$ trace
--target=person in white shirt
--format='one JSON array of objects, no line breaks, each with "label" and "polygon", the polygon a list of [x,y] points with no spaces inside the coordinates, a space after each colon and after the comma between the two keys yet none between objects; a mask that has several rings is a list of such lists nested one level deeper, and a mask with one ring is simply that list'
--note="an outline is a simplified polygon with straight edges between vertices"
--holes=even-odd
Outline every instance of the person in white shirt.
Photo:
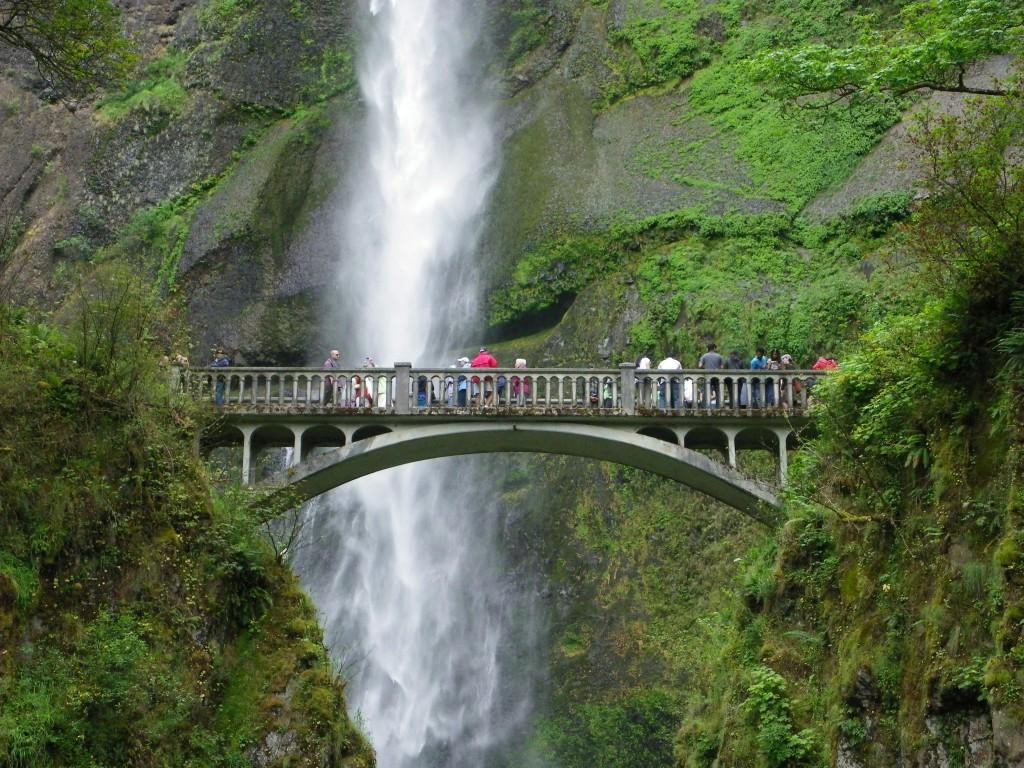
[{"label": "person in white shirt", "polygon": [[[669,393],[670,395],[668,407],[674,409],[679,407],[679,382],[677,378],[672,378],[669,383]],[[682,370],[682,366],[679,360],[668,354],[658,365],[658,370],[664,370],[675,371]],[[665,385],[663,381],[659,385],[659,406],[663,408],[666,407],[665,396]]]},{"label": "person in white shirt", "polygon": [[[644,374],[636,376],[635,386],[636,390],[636,401],[638,405],[648,407],[652,406],[654,381],[653,377]],[[644,352],[636,362],[636,370],[645,372],[651,370],[651,359],[648,353]]]}]

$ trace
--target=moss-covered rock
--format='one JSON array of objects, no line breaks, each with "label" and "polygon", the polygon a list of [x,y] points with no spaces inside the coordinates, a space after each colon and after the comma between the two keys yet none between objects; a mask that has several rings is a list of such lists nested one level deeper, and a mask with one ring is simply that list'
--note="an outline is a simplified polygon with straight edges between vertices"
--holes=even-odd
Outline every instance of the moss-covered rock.
[{"label": "moss-covered rock", "polygon": [[[91,282],[68,321],[76,331],[72,337],[4,309],[0,313],[0,407],[4,411],[0,481],[0,764],[89,766],[143,763],[156,766],[373,766],[373,754],[346,714],[342,683],[331,666],[312,607],[290,569],[264,536],[264,523],[248,510],[245,494],[218,494],[192,447],[205,416],[191,402],[168,389],[168,371],[157,365],[158,351],[139,339],[181,337],[158,319],[147,284],[119,270]],[[96,354],[97,333],[106,333],[103,353]],[[107,319],[102,332],[90,323],[97,317]]]}]

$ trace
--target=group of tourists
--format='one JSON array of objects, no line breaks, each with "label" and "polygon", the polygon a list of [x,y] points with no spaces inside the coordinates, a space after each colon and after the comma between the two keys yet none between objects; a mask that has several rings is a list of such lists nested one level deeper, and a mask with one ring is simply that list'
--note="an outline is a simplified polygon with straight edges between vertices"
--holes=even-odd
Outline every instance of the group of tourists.
[{"label": "group of tourists", "polygon": [[[436,406],[442,404],[452,407],[466,407],[473,405],[488,407],[495,405],[496,401],[504,401],[507,387],[515,402],[523,404],[530,391],[529,380],[516,376],[490,376],[462,375],[454,373],[444,377],[443,392],[439,393],[425,375],[418,376],[416,383],[416,403],[418,407]],[[352,374],[344,381],[328,374],[324,377],[322,403],[356,408],[373,407],[376,400],[381,406],[387,395],[386,390],[387,380],[368,373],[362,376]],[[451,367],[455,369],[470,368],[499,368],[499,363],[486,347],[481,347],[475,358],[459,357]],[[340,350],[332,350],[323,364],[324,369],[340,368]],[[366,357],[362,365],[363,370],[377,367],[372,358]],[[515,368],[526,368],[526,359],[520,358],[515,361]]]},{"label": "group of tourists", "polygon": [[[446,405],[457,407],[466,407],[472,404],[487,407],[495,405],[495,397],[500,402],[506,401],[506,390],[511,395],[509,402],[513,405],[524,405],[530,393],[530,381],[527,377],[498,375],[499,376],[450,375],[445,377],[442,399]],[[500,368],[497,358],[484,345],[472,360],[467,357],[459,357],[451,367],[461,369]],[[420,400],[426,397],[428,393],[419,391],[419,386],[425,384],[424,377],[420,377],[417,396],[418,404],[423,405]],[[517,358],[514,363],[515,369],[525,369],[527,365],[525,358]]]},{"label": "group of tourists", "polygon": [[[801,393],[805,382],[772,376],[767,373],[798,370],[793,357],[774,348],[769,354],[760,346],[748,363],[736,350],[725,357],[719,353],[715,343],[709,343],[696,368],[703,371],[758,372],[754,377],[724,374],[706,376],[707,389],[695,392],[695,379],[691,376],[672,376],[671,372],[684,370],[682,363],[670,353],[653,368],[650,354],[644,354],[636,362],[636,372],[663,371],[669,375],[658,379],[642,375],[636,377],[639,402],[661,408],[722,407],[756,408],[792,405],[792,395]],[[490,407],[496,404],[525,405],[530,395],[531,379],[526,376],[453,373],[444,376],[440,390],[424,375],[418,375],[415,388],[417,406]],[[368,371],[363,375],[323,375],[321,404],[361,408],[386,404],[388,377],[368,373],[377,366],[371,357],[365,357],[360,368]],[[484,345],[473,359],[463,356],[455,359],[452,369],[495,369],[500,367],[497,359]],[[609,376],[602,386],[592,385],[589,401],[611,407],[614,396],[612,381]],[[214,401],[218,407],[225,403],[226,378],[218,375],[214,385]],[[327,371],[341,368],[341,351],[333,348],[321,366]],[[834,370],[839,366],[830,355],[822,355],[810,368],[816,371]],[[230,367],[231,361],[223,347],[218,347],[210,364],[212,368]],[[516,358],[513,368],[526,369],[525,358]],[[187,366],[187,360],[174,359],[175,364]]]},{"label": "group of tourists", "polygon": [[[658,407],[689,408],[698,405],[714,408],[725,407],[755,408],[792,405],[792,394],[799,395],[805,384],[799,380],[791,380],[791,386],[787,384],[787,379],[764,375],[750,379],[725,376],[708,376],[708,392],[694,392],[694,379],[685,377],[682,382],[669,378],[667,388],[664,381],[658,385]],[[707,344],[707,351],[698,359],[697,368],[708,372],[719,371],[785,372],[798,370],[793,357],[775,348],[767,356],[764,347],[758,347],[752,359],[747,363],[738,351],[732,351],[727,358],[719,353],[714,342]],[[822,354],[810,369],[817,371],[830,371],[839,368],[833,356]],[[682,371],[683,367],[679,360],[669,355],[658,363],[656,371]],[[637,359],[636,367],[638,371],[652,369],[652,361],[648,353]]]}]

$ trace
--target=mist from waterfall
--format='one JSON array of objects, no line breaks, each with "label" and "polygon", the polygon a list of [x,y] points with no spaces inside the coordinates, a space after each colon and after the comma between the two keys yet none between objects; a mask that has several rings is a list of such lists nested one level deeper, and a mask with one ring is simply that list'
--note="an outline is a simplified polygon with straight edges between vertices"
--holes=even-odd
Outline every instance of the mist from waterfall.
[{"label": "mist from waterfall", "polygon": [[[477,767],[503,746],[524,720],[530,701],[529,675],[509,666],[509,655],[520,665],[534,626],[524,588],[503,563],[500,545],[502,517],[492,497],[494,482],[483,480],[473,459],[448,459],[381,472],[322,498],[310,512],[315,544],[302,552],[296,565],[323,616],[329,645],[350,681],[347,698],[369,734],[382,768]],[[454,344],[469,342],[466,334],[479,325],[476,269],[472,256],[497,162],[491,104],[477,54],[480,19],[471,0],[370,0],[364,8],[363,46],[358,68],[366,115],[360,166],[349,172],[347,209],[340,213],[342,250],[337,291],[343,363],[355,367],[369,354],[384,367],[400,360],[433,367],[452,363]]]}]

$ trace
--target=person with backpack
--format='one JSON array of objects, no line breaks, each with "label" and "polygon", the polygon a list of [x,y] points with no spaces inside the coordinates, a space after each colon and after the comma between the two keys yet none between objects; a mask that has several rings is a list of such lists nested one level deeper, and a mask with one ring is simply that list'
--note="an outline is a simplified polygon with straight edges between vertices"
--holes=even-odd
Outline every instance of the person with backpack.
[{"label": "person with backpack", "polygon": [[[465,407],[469,404],[468,394],[469,380],[467,376],[460,374],[457,378],[457,390],[456,403],[458,407]],[[467,357],[460,357],[457,361],[457,368],[470,368],[470,359]]]},{"label": "person with backpack", "polygon": [[[670,408],[675,409],[679,407],[679,381],[674,375],[668,374],[669,377],[668,388],[669,399],[667,404]],[[665,371],[677,372],[682,370],[682,366],[679,360],[673,357],[669,354],[662,360],[658,363],[658,370]],[[661,380],[658,385],[659,391],[659,408],[666,408],[666,390],[664,380]]]},{"label": "person with backpack", "polygon": [[[779,378],[765,378],[765,406],[773,406],[778,402]],[[773,349],[770,354],[764,370],[773,371],[780,371],[782,368],[781,353],[778,349]]]},{"label": "person with backpack", "polygon": [[[725,367],[725,360],[717,351],[716,343],[712,342],[707,345],[707,352],[699,358],[698,368],[710,371],[716,371]],[[721,407],[721,394],[719,384],[719,380],[717,376],[709,377],[709,396],[712,401],[704,405],[709,408],[713,407],[716,408]]]}]

